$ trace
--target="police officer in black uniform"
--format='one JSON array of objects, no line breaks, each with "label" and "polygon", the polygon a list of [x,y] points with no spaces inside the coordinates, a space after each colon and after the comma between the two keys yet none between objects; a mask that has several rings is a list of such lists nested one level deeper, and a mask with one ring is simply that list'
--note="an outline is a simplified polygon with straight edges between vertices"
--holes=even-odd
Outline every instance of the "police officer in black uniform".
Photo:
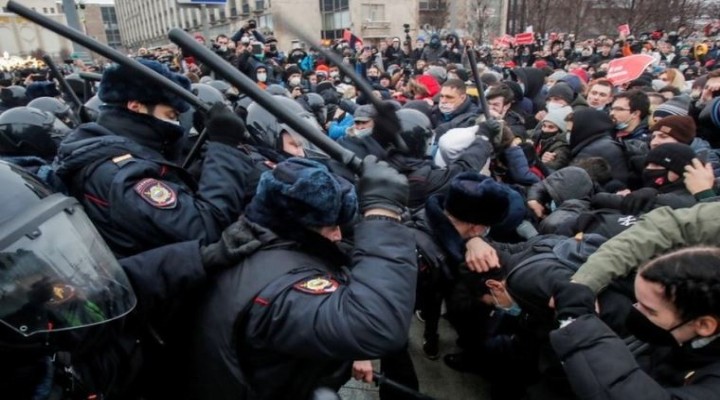
[{"label": "police officer in black uniform", "polygon": [[[215,104],[209,112],[207,121],[208,141],[198,182],[175,163],[179,159],[182,146],[183,130],[177,121],[178,115],[189,108],[187,103],[155,82],[136,75],[125,67],[114,64],[104,72],[97,97],[105,103],[96,123],[83,124],[62,142],[58,152],[57,174],[65,183],[70,193],[79,199],[115,254],[128,256],[166,244],[195,239],[205,244],[216,241],[223,229],[236,220],[243,208],[243,198],[248,189],[245,182],[253,170],[252,160],[237,147],[246,131],[244,125],[225,104]],[[183,76],[172,72],[164,65],[154,61],[142,59],[137,60],[189,90],[190,82]]]},{"label": "police officer in black uniform", "polygon": [[308,159],[292,158],[278,164],[274,170],[263,173],[255,196],[241,219],[223,233],[223,247],[216,252],[216,263],[238,265],[225,271],[212,280],[193,317],[185,324],[193,337],[181,348],[191,350],[183,364],[190,387],[183,394],[192,399],[309,399],[318,387],[325,386],[336,390],[349,379],[352,361],[378,358],[403,349],[406,344],[413,309],[417,270],[413,236],[398,217],[408,201],[408,182],[403,175],[371,156],[365,159],[359,184],[360,209],[365,217],[355,227],[353,253],[347,257],[336,244],[341,238],[339,226],[353,220],[358,206],[354,187],[347,181],[331,173],[322,164]]},{"label": "police officer in black uniform", "polygon": [[4,205],[0,210],[0,349],[0,393],[6,399],[132,399],[140,397],[137,380],[145,351],[147,321],[164,314],[203,281],[211,270],[204,268],[204,249],[197,240],[165,246],[118,261],[99,235],[76,199],[52,191],[34,176],[12,164],[0,160],[0,202]]}]

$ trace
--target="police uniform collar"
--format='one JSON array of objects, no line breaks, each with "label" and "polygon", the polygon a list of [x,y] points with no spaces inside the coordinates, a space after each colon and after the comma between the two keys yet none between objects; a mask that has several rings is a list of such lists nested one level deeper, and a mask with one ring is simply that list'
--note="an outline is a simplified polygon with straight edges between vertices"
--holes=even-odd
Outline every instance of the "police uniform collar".
[{"label": "police uniform collar", "polygon": [[171,159],[176,149],[175,147],[182,136],[182,131],[177,132],[170,130],[159,132],[154,122],[155,118],[151,116],[134,112],[121,107],[110,107],[102,110],[98,118],[97,123],[103,127],[118,135],[132,140],[144,147],[149,148],[161,154],[165,157]]}]

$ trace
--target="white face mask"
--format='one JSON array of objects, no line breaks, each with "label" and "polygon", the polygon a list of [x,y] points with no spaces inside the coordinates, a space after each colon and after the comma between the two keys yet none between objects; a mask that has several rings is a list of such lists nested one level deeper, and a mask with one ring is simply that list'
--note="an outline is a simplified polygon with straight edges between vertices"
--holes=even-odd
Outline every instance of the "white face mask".
[{"label": "white face mask", "polygon": [[361,129],[355,129],[355,136],[358,137],[364,137],[369,136],[372,132],[372,128],[365,128]]},{"label": "white face mask", "polygon": [[265,82],[267,79],[267,74],[263,73],[259,73],[261,74],[257,74],[257,80],[260,82]]},{"label": "white face mask", "polygon": [[296,86],[300,85],[301,81],[301,78],[299,77],[293,77],[289,79],[289,84],[292,86]]},{"label": "white face mask", "polygon": [[331,71],[329,75],[331,78],[335,78],[339,76],[339,72],[335,71]]},{"label": "white face mask", "polygon": [[451,113],[455,110],[455,106],[453,104],[449,103],[439,103],[438,107],[440,112],[444,114],[449,114]]},{"label": "white face mask", "polygon": [[156,117],[155,118],[166,123],[171,124],[175,126],[180,126],[180,122],[177,120],[168,119]]},{"label": "white face mask", "polygon": [[547,110],[550,111],[558,109],[564,107],[561,104],[552,102],[547,102],[546,105]]}]

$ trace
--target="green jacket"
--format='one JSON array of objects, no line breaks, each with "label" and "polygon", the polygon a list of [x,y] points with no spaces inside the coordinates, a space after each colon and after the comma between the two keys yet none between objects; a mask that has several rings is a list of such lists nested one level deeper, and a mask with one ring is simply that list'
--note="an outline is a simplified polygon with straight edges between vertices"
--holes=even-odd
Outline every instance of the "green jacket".
[{"label": "green jacket", "polygon": [[627,275],[645,262],[656,256],[677,248],[703,244],[720,246],[720,202],[700,203],[693,207],[674,210],[667,207],[662,207],[644,215],[635,225],[603,244],[581,267],[573,276],[571,280],[587,285],[597,293],[607,286],[613,279]]}]

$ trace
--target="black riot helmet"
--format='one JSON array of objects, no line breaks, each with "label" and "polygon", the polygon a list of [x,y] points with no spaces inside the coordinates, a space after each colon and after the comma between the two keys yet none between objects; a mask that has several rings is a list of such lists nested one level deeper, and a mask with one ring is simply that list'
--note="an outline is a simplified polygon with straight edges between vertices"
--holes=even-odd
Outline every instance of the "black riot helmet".
[{"label": "black riot helmet", "polygon": [[27,106],[51,113],[59,120],[72,129],[73,129],[79,125],[79,121],[76,115],[67,103],[52,97],[39,97],[29,102]]},{"label": "black riot helmet", "polygon": [[320,126],[324,126],[327,121],[328,117],[328,111],[323,97],[316,93],[306,93],[306,101],[310,111],[314,114],[316,119]]},{"label": "black riot helmet", "polygon": [[32,175],[9,163],[0,160],[0,201],[3,205],[0,211],[0,285],[0,351],[4,353],[13,352],[74,351],[87,348],[97,340],[108,337],[108,322],[120,319],[133,310],[137,302],[128,278],[76,199],[59,193],[54,193]]},{"label": "black riot helmet", "polygon": [[85,101],[84,107],[86,114],[90,121],[96,122],[98,118],[101,111],[101,107],[105,104],[97,95],[92,96],[86,103]]},{"label": "black riot helmet", "polygon": [[[247,120],[246,124],[249,132],[258,142],[277,150],[282,150],[282,140],[280,135],[285,132],[289,133],[295,137],[298,141],[302,141],[306,147],[312,147],[305,139],[284,124],[279,121],[277,117],[256,103],[252,103],[248,108]],[[305,110],[299,103],[292,99],[284,96],[272,96],[275,101],[279,103],[280,107],[296,115],[307,122],[308,126],[321,132],[323,132],[313,114]]]},{"label": "black riot helmet", "polygon": [[207,85],[211,86],[221,92],[227,100],[233,103],[238,100],[239,94],[237,90],[231,85],[227,82],[222,80],[214,80],[207,83]]},{"label": "black riot helmet", "polygon": [[[196,83],[191,84],[191,91],[203,102],[210,105],[217,103],[225,104],[229,106],[229,102],[221,91],[214,87],[208,84]],[[192,125],[198,133],[202,132],[205,127],[205,112],[198,112],[192,107]]]},{"label": "black riot helmet", "polygon": [[5,108],[8,109],[16,107],[24,106],[28,103],[28,99],[26,94],[26,90],[23,86],[13,85],[8,87],[0,89],[0,101]]},{"label": "black riot helmet", "polygon": [[407,155],[416,158],[424,158],[433,135],[432,124],[429,118],[424,114],[418,110],[405,108],[396,111],[401,127],[400,135],[408,147]]},{"label": "black riot helmet", "polygon": [[9,156],[36,156],[48,160],[52,160],[56,153],[58,144],[71,130],[51,113],[28,107],[17,107],[0,114],[0,155]]}]

